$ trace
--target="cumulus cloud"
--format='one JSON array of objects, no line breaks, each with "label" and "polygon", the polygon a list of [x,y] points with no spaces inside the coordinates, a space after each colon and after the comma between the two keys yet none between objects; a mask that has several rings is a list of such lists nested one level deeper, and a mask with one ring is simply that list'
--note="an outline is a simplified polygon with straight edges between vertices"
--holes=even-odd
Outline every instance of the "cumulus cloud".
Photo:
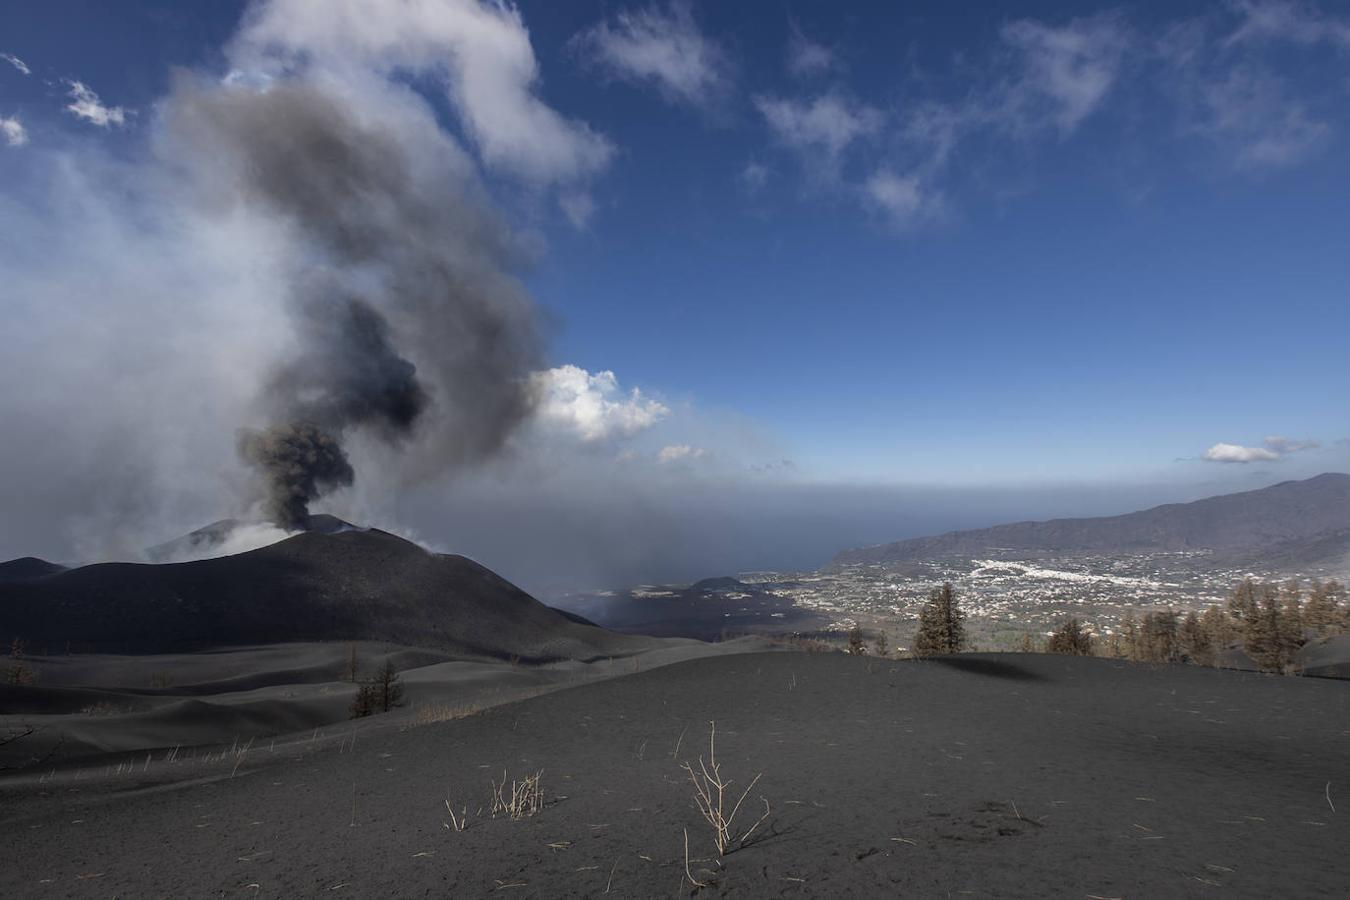
[{"label": "cumulus cloud", "polygon": [[26,76],[31,75],[31,69],[23,60],[12,54],[6,53],[0,53],[0,60],[7,62],[22,74]]},{"label": "cumulus cloud", "polygon": [[1249,447],[1228,443],[1221,442],[1213,445],[1202,454],[1202,458],[1207,461],[1223,463],[1248,463],[1260,461],[1272,461],[1279,458],[1279,454],[1272,450],[1261,447]]},{"label": "cumulus cloud", "polygon": [[380,86],[372,78],[390,83],[418,75],[438,82],[487,165],[538,184],[583,182],[606,168],[614,151],[609,141],[582,122],[564,117],[539,97],[540,70],[521,13],[512,3],[475,0],[433,0],[392,4],[374,0],[332,0],[318,4],[302,0],[266,0],[251,8],[230,54],[242,77],[271,77],[298,72],[343,83],[345,90],[369,93]]},{"label": "cumulus cloud", "polygon": [[0,135],[9,147],[19,147],[28,143],[28,137],[26,129],[17,117],[0,117]]},{"label": "cumulus cloud", "polygon": [[679,445],[668,445],[658,450],[657,459],[660,464],[670,464],[680,462],[700,460],[709,456],[709,452],[706,448],[696,447],[685,444]]},{"label": "cumulus cloud", "polygon": [[776,141],[799,154],[805,166],[819,173],[828,175],[837,171],[843,155],[857,140],[878,133],[884,121],[884,115],[878,109],[852,100],[837,92],[830,92],[810,98],[756,96],[754,102]]},{"label": "cumulus cloud", "polygon": [[530,383],[536,399],[536,418],[544,425],[559,429],[587,443],[596,443],[633,436],[651,427],[671,412],[662,402],[643,395],[639,388],[622,391],[612,371],[591,372],[574,365],[565,365],[532,374]]},{"label": "cumulus cloud", "polygon": [[120,106],[109,107],[103,104],[98,94],[80,81],[72,80],[67,82],[69,88],[68,95],[72,101],[64,107],[69,113],[98,127],[107,128],[114,126],[120,126],[125,123],[126,111]]},{"label": "cumulus cloud", "polygon": [[731,81],[731,65],[728,57],[718,45],[702,33],[686,3],[675,2],[665,9],[657,6],[622,12],[578,34],[571,42],[588,63],[617,78],[635,83],[652,85],[670,102],[700,107],[718,100]]},{"label": "cumulus cloud", "polygon": [[1263,446],[1253,447],[1221,442],[1210,447],[1202,455],[1202,459],[1212,462],[1245,464],[1255,462],[1266,462],[1278,460],[1289,454],[1319,447],[1319,443],[1311,440],[1295,440],[1280,436],[1269,436],[1263,441]]}]

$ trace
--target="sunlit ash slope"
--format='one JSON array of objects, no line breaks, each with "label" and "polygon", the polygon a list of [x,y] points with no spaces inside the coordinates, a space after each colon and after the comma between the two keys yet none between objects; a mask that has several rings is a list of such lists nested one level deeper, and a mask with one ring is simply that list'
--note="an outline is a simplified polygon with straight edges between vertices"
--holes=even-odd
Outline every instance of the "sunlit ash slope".
[{"label": "sunlit ash slope", "polygon": [[544,605],[484,567],[460,556],[430,553],[402,538],[377,530],[348,530],[335,533],[307,532],[252,552],[195,562],[156,565],[109,563],[0,582],[0,635],[23,638],[30,644],[150,652],[213,645],[361,639],[502,658],[515,656],[528,661],[622,655],[645,643],[577,622]]},{"label": "sunlit ash slope", "polygon": [[1156,551],[1210,550],[1216,559],[1234,563],[1268,564],[1291,569],[1338,562],[1350,552],[1350,475],[1330,473],[1301,481],[1284,482],[1262,489],[1208,498],[1184,504],[1170,504],[1119,516],[1012,523],[979,530],[960,531],[841,552],[832,564],[902,563],[918,560],[978,556],[1002,549],[1025,553],[1102,554]]}]

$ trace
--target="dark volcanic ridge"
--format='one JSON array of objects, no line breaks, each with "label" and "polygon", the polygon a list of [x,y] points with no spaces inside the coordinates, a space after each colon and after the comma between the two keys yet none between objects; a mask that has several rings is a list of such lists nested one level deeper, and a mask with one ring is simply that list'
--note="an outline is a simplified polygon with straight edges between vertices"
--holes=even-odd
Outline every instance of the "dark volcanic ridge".
[{"label": "dark volcanic ridge", "polygon": [[1111,555],[1144,552],[1208,551],[1211,560],[1232,565],[1259,564],[1295,571],[1343,563],[1350,554],[1350,474],[1329,473],[1301,481],[1289,481],[1258,490],[1218,496],[1182,504],[1169,504],[1119,516],[1014,523],[842,551],[830,565],[873,564],[900,564],[914,561],[1013,553],[1025,555],[1038,553]]},{"label": "dark volcanic ridge", "polygon": [[362,640],[436,649],[451,653],[537,662],[627,655],[651,643],[583,624],[548,607],[484,567],[462,556],[435,554],[385,531],[356,529],[340,520],[315,516],[328,533],[315,529],[250,552],[190,562],[163,564],[105,563],[0,583],[0,637],[25,639],[29,646],[124,652],[161,652],[196,647],[303,641]]},{"label": "dark volcanic ridge", "polygon": [[[240,527],[249,525],[268,526],[266,522],[248,522],[234,518],[226,518],[215,522],[174,539],[148,548],[145,552],[145,558],[151,563],[163,563],[181,561],[191,558],[202,558],[217,554]],[[295,529],[295,533],[308,532],[332,534],[344,531],[362,529],[336,516],[321,513],[308,516],[304,527]]]},{"label": "dark volcanic ridge", "polygon": [[67,567],[34,557],[24,557],[0,563],[0,583],[38,578],[65,571]]}]

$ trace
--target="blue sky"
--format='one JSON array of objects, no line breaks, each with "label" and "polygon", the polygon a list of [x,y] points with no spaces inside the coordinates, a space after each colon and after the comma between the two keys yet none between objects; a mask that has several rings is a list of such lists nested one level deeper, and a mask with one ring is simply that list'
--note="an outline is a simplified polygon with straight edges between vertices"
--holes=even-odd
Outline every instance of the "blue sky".
[{"label": "blue sky", "polygon": [[[1009,488],[1038,484],[1171,485],[1185,497],[1346,467],[1350,258],[1350,8],[1272,0],[1121,5],[889,3],[427,3],[427,20],[358,39],[316,19],[315,5],[292,1],[245,5],[162,2],[7,4],[0,17],[0,95],[0,196],[27,210],[49,207],[51,172],[63,166],[145,166],[161,133],[160,109],[176,66],[210,79],[277,75],[278,43],[309,73],[419,96],[525,248],[520,276],[547,317],[548,363],[615,375],[605,411],[628,416],[645,400],[651,421],[604,430],[633,441],[606,444],[607,459],[684,447],[682,461],[752,478],[777,466],[794,482]],[[76,115],[77,83],[95,100]],[[359,23],[363,0],[341,0]],[[395,5],[384,18],[415,17]]]}]

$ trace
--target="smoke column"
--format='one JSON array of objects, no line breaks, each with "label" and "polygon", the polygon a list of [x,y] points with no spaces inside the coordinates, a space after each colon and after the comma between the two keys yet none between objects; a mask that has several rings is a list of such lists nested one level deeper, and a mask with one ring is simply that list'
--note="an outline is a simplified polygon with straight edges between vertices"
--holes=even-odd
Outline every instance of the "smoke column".
[{"label": "smoke column", "polygon": [[388,446],[416,453],[412,469],[423,475],[490,457],[531,411],[528,374],[541,364],[534,309],[511,270],[513,248],[507,229],[489,212],[472,182],[451,164],[412,156],[388,125],[361,120],[323,88],[302,82],[256,87],[196,83],[183,77],[166,103],[170,158],[183,164],[207,201],[226,210],[239,204],[281,220],[299,246],[285,296],[294,329],[294,350],[271,371],[259,405],[266,427],[240,430],[240,457],[259,474],[267,517],[284,529],[304,528],[310,503],[356,477],[343,446],[352,433],[367,432]]}]

